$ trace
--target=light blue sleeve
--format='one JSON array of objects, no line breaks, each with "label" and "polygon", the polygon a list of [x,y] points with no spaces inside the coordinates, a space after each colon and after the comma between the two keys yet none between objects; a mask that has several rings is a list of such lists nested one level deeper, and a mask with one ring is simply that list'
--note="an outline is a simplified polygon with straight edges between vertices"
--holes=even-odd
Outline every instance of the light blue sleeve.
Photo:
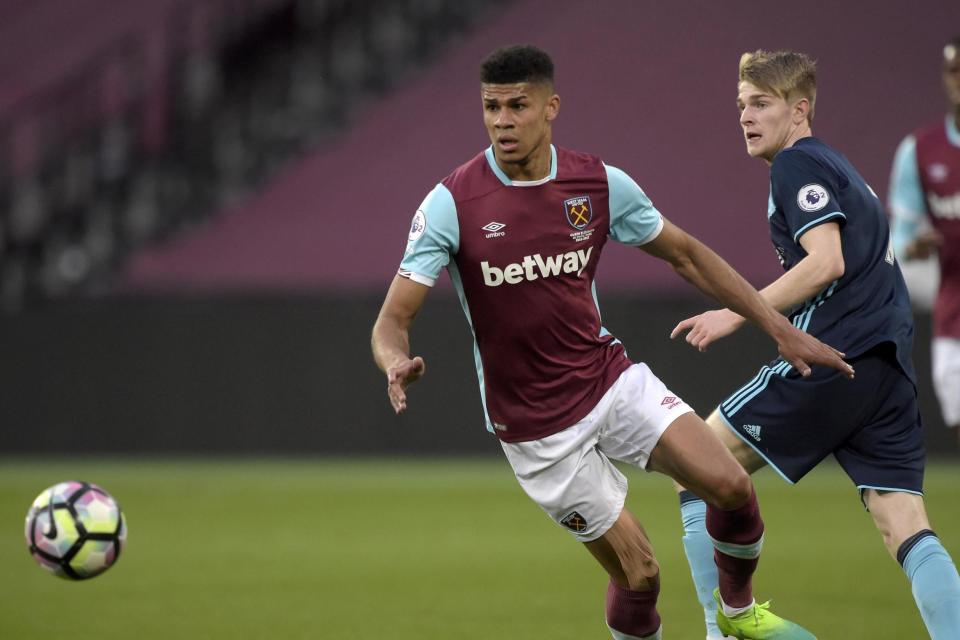
[{"label": "light blue sleeve", "polygon": [[441,271],[449,262],[451,256],[457,253],[459,245],[459,226],[455,203],[451,193],[442,184],[438,184],[426,197],[414,215],[409,234],[407,246],[399,270],[399,275],[428,286],[433,286]]},{"label": "light blue sleeve", "polygon": [[604,165],[607,173],[609,194],[610,224],[610,238],[627,245],[636,246],[645,244],[658,236],[663,227],[662,216],[639,186],[624,171],[608,165]]},{"label": "light blue sleeve", "polygon": [[895,155],[890,181],[888,201],[892,215],[891,238],[895,254],[903,255],[906,247],[915,237],[925,216],[926,204],[919,175],[916,152],[916,139],[911,134],[901,142]]}]

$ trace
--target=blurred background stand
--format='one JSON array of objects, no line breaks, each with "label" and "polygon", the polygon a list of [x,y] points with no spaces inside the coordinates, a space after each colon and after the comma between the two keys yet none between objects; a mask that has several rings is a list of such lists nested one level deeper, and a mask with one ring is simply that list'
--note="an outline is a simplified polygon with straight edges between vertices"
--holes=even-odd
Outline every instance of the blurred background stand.
[{"label": "blurred background stand", "polygon": [[[445,277],[415,327],[414,348],[428,358],[431,374],[414,390],[410,413],[398,419],[390,411],[368,349],[369,329],[401,256],[411,215],[434,183],[487,145],[480,119],[476,72],[481,58],[500,45],[531,41],[554,54],[563,111],[555,126],[555,143],[592,152],[633,175],[667,217],[707,242],[759,287],[779,274],[762,219],[768,184],[765,167],[745,156],[733,106],[736,59],[756,47],[804,49],[821,60],[817,132],[852,158],[878,193],[884,193],[894,146],[907,131],[942,112],[937,48],[960,22],[960,9],[953,0],[925,0],[922,15],[896,2],[807,3],[803,8],[755,1],[721,5],[703,0],[667,4],[612,0],[585,11],[581,2],[534,0],[0,0],[0,388],[6,426],[0,433],[0,453],[100,452],[119,453],[497,453],[496,443],[484,432],[468,329]],[[703,414],[774,354],[769,340],[748,330],[703,355],[665,338],[676,321],[711,306],[663,266],[623,247],[607,246],[597,281],[605,325]],[[934,454],[955,454],[929,387],[929,277],[910,267],[917,308],[916,358],[929,447]],[[829,15],[812,43],[805,32],[781,30],[813,15]],[[891,86],[910,100],[890,100]]]}]

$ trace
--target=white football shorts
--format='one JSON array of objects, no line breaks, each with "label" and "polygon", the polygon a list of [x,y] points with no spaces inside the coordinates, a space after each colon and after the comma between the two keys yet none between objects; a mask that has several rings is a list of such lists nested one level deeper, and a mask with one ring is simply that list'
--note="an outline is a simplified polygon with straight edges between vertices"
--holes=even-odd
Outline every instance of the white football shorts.
[{"label": "white football shorts", "polygon": [[500,442],[522,488],[556,522],[571,531],[576,539],[586,542],[599,538],[613,525],[622,510],[627,491],[627,480],[610,460],[617,460],[645,469],[651,453],[668,426],[681,415],[694,410],[670,392],[645,364],[634,364],[622,374],[588,415],[567,429],[538,440],[514,443]]},{"label": "white football shorts", "polygon": [[931,346],[933,380],[935,391],[939,401],[944,421],[948,427],[955,427],[960,425],[960,339],[949,337],[934,337]]}]

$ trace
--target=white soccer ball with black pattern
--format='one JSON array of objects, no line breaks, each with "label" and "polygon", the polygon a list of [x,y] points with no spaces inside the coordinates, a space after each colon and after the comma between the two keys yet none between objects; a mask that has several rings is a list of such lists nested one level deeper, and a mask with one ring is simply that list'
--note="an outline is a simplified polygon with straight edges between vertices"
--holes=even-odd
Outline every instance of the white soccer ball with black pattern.
[{"label": "white soccer ball with black pattern", "polygon": [[95,484],[78,481],[65,481],[44,490],[32,504],[26,516],[25,536],[30,553],[42,567],[65,579],[82,580],[99,575],[115,564],[125,544],[127,532],[125,518],[119,505],[110,494]]}]

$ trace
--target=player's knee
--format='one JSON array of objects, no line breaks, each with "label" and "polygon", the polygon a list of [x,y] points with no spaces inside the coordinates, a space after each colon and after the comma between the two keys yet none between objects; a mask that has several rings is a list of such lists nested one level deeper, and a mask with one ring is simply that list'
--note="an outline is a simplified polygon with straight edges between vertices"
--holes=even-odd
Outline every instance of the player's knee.
[{"label": "player's knee", "polygon": [[750,498],[753,492],[752,482],[749,475],[741,468],[735,472],[726,475],[715,487],[712,504],[721,510],[732,510],[743,506]]},{"label": "player's knee", "polygon": [[640,538],[620,553],[620,565],[622,570],[626,588],[637,591],[642,591],[651,589],[659,583],[659,577],[660,569],[659,564],[648,541],[644,538]]},{"label": "player's knee", "polygon": [[896,558],[899,547],[899,542],[892,532],[888,530],[880,530],[881,537],[884,545],[892,557]]},{"label": "player's knee", "polygon": [[633,591],[647,591],[655,589],[659,586],[659,566],[655,559],[652,558],[640,563],[636,566],[627,568],[626,573],[628,588]]},{"label": "player's knee", "polygon": [[659,576],[660,570],[659,565],[654,557],[630,557],[621,559],[619,565],[615,568],[608,568],[611,580],[621,588],[633,591],[646,591],[656,588],[659,584]]}]

